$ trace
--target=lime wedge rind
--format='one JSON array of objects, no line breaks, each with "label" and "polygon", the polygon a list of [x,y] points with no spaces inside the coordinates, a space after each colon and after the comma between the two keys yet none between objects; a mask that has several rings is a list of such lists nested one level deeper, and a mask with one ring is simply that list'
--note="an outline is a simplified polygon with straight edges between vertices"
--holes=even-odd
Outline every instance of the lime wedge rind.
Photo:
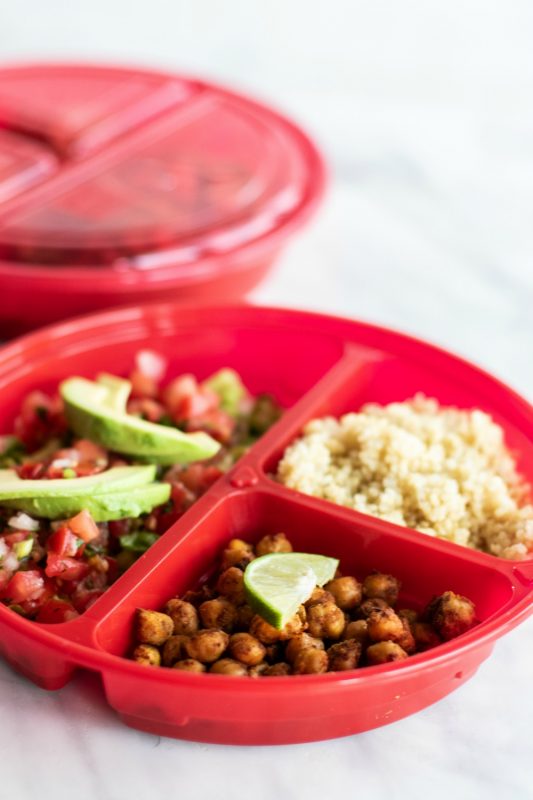
[{"label": "lime wedge rind", "polygon": [[315,587],[323,585],[333,578],[338,565],[338,559],[320,555],[303,553],[276,553],[265,555],[253,560],[246,568],[244,576],[244,586],[247,599],[252,609],[277,629],[282,628],[298,609],[311,595]]}]

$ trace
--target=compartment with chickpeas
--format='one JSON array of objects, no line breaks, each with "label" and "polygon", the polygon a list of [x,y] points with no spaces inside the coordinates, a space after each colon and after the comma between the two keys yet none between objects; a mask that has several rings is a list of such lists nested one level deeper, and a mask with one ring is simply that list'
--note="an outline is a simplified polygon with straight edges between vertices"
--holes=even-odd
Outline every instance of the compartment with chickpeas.
[{"label": "compartment with chickpeas", "polygon": [[401,583],[395,576],[375,570],[361,580],[353,575],[344,575],[338,570],[334,577],[322,586],[316,586],[282,626],[278,628],[258,614],[245,586],[245,570],[253,560],[268,554],[289,554],[294,550],[285,533],[263,536],[255,545],[242,539],[232,539],[222,552],[219,565],[213,577],[196,589],[185,592],[183,596],[170,598],[161,610],[137,609],[135,625],[135,643],[131,658],[140,663],[192,672],[256,678],[324,673],[350,670],[404,660],[414,654],[426,651],[467,631],[477,623],[474,604],[467,598],[448,590],[432,598],[423,609],[402,608],[399,602]]}]

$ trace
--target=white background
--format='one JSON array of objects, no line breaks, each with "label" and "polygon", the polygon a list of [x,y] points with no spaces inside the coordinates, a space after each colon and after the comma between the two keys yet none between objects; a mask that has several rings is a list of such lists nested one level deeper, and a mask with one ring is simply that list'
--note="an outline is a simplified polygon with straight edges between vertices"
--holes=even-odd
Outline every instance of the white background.
[{"label": "white background", "polygon": [[[107,60],[180,69],[231,83],[288,111],[313,134],[327,156],[331,172],[330,192],[315,221],[288,250],[269,279],[253,294],[257,301],[332,311],[402,328],[466,355],[533,397],[533,313],[533,4],[527,0],[373,0],[306,0],[193,0],[181,2],[19,0],[0,9],[0,58],[30,60],[40,57]],[[272,800],[350,797],[521,800],[533,797],[532,681],[533,625],[531,620],[499,643],[492,657],[469,683],[436,706],[395,725],[344,740],[280,748],[230,748],[160,739],[124,728],[106,706],[96,678],[85,676],[57,694],[43,693],[0,664],[0,798],[32,798],[120,800],[127,797]]]}]

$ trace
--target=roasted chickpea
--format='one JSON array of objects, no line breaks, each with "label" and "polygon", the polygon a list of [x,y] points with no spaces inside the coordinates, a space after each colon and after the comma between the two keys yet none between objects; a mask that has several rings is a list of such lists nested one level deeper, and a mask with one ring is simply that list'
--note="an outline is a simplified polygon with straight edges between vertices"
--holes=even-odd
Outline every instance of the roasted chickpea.
[{"label": "roasted chickpea", "polygon": [[187,602],[188,602],[197,607],[203,602],[211,599],[215,596],[213,591],[208,584],[204,584],[197,590],[189,590],[185,592],[182,599]]},{"label": "roasted chickpea", "polygon": [[250,561],[254,559],[254,552],[251,544],[239,539],[232,539],[229,543],[227,547],[223,552],[221,570],[224,571],[228,568],[234,566],[244,569]]},{"label": "roasted chickpea", "polygon": [[332,593],[320,587],[315,587],[311,595],[308,600],[304,604],[306,610],[310,606],[318,603],[331,602],[335,602],[335,599]]},{"label": "roasted chickpea", "polygon": [[333,645],[328,649],[327,653],[329,660],[329,670],[334,671],[343,671],[357,668],[361,656],[362,648],[361,643],[353,639],[348,639]]},{"label": "roasted chickpea", "polygon": [[220,630],[207,629],[209,630],[202,630],[192,635],[184,644],[185,650],[189,658],[195,659],[204,663],[211,663],[219,659],[228,646],[229,638],[228,634]]},{"label": "roasted chickpea", "polygon": [[152,666],[160,666],[161,658],[159,650],[152,645],[144,644],[140,644],[133,650],[133,660],[140,663]]},{"label": "roasted chickpea", "polygon": [[228,600],[221,597],[202,603],[199,608],[199,612],[202,623],[205,628],[221,629],[227,632],[231,632],[235,624],[237,617],[236,607]]},{"label": "roasted chickpea", "polygon": [[402,660],[408,658],[408,654],[397,644],[391,641],[383,641],[378,643],[374,644],[367,648],[366,653],[366,662],[370,666]]},{"label": "roasted chickpea", "polygon": [[346,576],[335,578],[325,585],[325,589],[332,594],[337,605],[343,610],[350,610],[361,604],[362,598],[362,586],[353,576]]},{"label": "roasted chickpea", "polygon": [[165,666],[172,666],[177,661],[185,657],[185,652],[184,646],[188,637],[181,634],[171,636],[165,643],[162,652],[162,664]]},{"label": "roasted chickpea", "polygon": [[232,657],[238,661],[248,666],[255,666],[261,663],[265,657],[266,653],[266,648],[261,642],[249,633],[242,632],[234,634],[230,637],[229,646],[229,651]]},{"label": "roasted chickpea", "polygon": [[372,599],[381,598],[393,607],[396,602],[398,597],[400,587],[400,583],[397,579],[390,575],[384,574],[376,571],[366,577],[363,583],[363,593],[366,598]]},{"label": "roasted chickpea", "polygon": [[416,643],[414,637],[412,633],[411,627],[407,619],[398,617],[402,620],[401,621],[403,626],[403,634],[395,641],[410,655],[414,653],[416,649]]},{"label": "roasted chickpea", "polygon": [[157,645],[163,644],[173,632],[173,620],[166,614],[154,611],[142,609],[138,609],[136,619],[136,638],[138,642],[146,644]]},{"label": "roasted chickpea", "polygon": [[236,605],[240,605],[245,602],[244,579],[244,574],[242,570],[237,567],[230,567],[222,572],[219,577],[216,586],[218,592]]},{"label": "roasted chickpea", "polygon": [[245,666],[238,661],[228,658],[223,658],[213,663],[209,669],[210,673],[239,676],[244,676],[248,674]]},{"label": "roasted chickpea", "polygon": [[406,608],[407,609],[401,609],[397,611],[398,616],[402,618],[407,620],[410,626],[419,620],[419,614],[415,610]]},{"label": "roasted chickpea", "polygon": [[266,662],[261,662],[261,663],[248,669],[248,675],[253,678],[257,678],[263,676],[268,668],[269,670],[269,664]]},{"label": "roasted chickpea", "polygon": [[282,676],[286,676],[291,674],[291,669],[288,663],[283,662],[279,662],[268,667],[263,673],[264,677]]},{"label": "roasted chickpea", "polygon": [[305,649],[317,649],[324,650],[324,644],[322,640],[315,638],[304,632],[290,639],[287,644],[285,651],[285,658],[292,664],[298,654]]},{"label": "roasted chickpea", "polygon": [[359,619],[367,619],[372,612],[389,608],[388,604],[383,600],[379,598],[374,598],[363,601],[359,607],[355,610],[354,615]]},{"label": "roasted chickpea", "polygon": [[252,620],[250,626],[250,633],[257,638],[261,642],[268,645],[280,641],[286,641],[304,630],[305,622],[302,618],[302,606],[300,611],[293,615],[282,629],[278,629],[268,623],[259,615],[255,615]]},{"label": "roasted chickpea", "polygon": [[443,642],[432,626],[428,623],[419,622],[415,622],[411,625],[411,629],[416,645],[416,649],[419,651],[424,651],[432,648]]},{"label": "roasted chickpea", "polygon": [[237,607],[236,611],[235,630],[246,631],[250,628],[249,627],[254,616],[254,611],[249,605],[245,604]]},{"label": "roasted chickpea", "polygon": [[266,535],[260,539],[255,548],[257,556],[260,556],[271,553],[285,553],[292,552],[292,546],[284,533],[279,533],[272,535]]},{"label": "roasted chickpea", "polygon": [[305,648],[298,652],[293,662],[292,666],[294,674],[318,674],[326,672],[328,668],[328,656],[324,650],[312,648]]},{"label": "roasted chickpea", "polygon": [[206,671],[206,666],[197,660],[192,658],[188,658],[180,660],[173,664],[173,669],[176,669],[196,673],[202,673]]},{"label": "roasted chickpea", "polygon": [[347,640],[352,639],[359,642],[362,646],[366,646],[368,642],[368,635],[367,620],[356,620],[348,623],[345,628],[342,635],[342,640]]},{"label": "roasted chickpea", "polygon": [[309,634],[316,638],[340,639],[346,624],[344,613],[338,606],[333,603],[326,602],[313,605],[308,608],[307,613],[307,621]]},{"label": "roasted chickpea", "polygon": [[171,617],[173,624],[173,632],[177,635],[183,634],[187,635],[197,632],[199,625],[197,609],[190,603],[178,598],[173,598],[166,603],[164,610],[166,614]]},{"label": "roasted chickpea", "polygon": [[431,623],[443,640],[447,641],[456,637],[467,631],[477,623],[474,604],[470,600],[451,591],[447,591],[440,596],[432,600],[428,606],[424,615]]},{"label": "roasted chickpea", "polygon": [[393,641],[398,642],[405,636],[405,630],[403,622],[391,608],[387,608],[379,611],[375,611],[370,614],[367,620],[367,628],[369,637],[373,642],[388,641]]}]

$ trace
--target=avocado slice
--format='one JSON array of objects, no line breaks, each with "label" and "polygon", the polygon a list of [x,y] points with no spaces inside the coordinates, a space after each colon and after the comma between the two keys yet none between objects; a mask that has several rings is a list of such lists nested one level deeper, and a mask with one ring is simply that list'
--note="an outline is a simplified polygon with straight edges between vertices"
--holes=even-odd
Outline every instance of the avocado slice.
[{"label": "avocado slice", "polygon": [[35,517],[42,517],[50,519],[62,519],[72,516],[85,509],[90,512],[95,522],[101,522],[133,517],[149,512],[155,507],[167,502],[170,498],[171,488],[170,484],[154,482],[126,490],[102,494],[28,497],[15,498],[2,501],[2,506],[24,512]]},{"label": "avocado slice", "polygon": [[0,470],[0,503],[5,504],[5,500],[42,497],[52,498],[57,497],[79,497],[121,492],[146,484],[150,484],[155,478],[156,469],[155,465],[136,465],[115,467],[93,475],[78,478],[42,480],[25,480],[20,478],[15,471],[10,469]]},{"label": "avocado slice", "polygon": [[187,434],[173,428],[145,421],[127,413],[126,406],[129,382],[114,376],[105,375],[94,381],[79,377],[73,377],[66,380],[60,385],[60,392],[65,404],[65,413],[69,424],[76,434],[117,452],[164,465],[208,459],[215,455],[220,448],[220,444],[203,432]]}]

